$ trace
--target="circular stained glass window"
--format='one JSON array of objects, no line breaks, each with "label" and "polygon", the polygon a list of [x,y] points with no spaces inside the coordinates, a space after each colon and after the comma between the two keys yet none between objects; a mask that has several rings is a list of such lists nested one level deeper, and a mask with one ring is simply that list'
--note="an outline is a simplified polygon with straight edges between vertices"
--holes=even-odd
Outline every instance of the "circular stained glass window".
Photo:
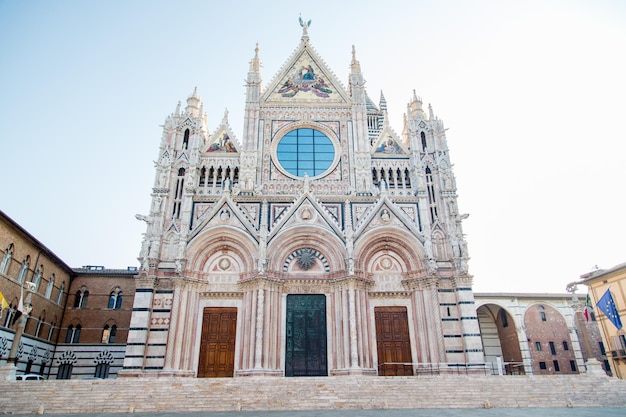
[{"label": "circular stained glass window", "polygon": [[325,173],[332,165],[335,158],[335,148],[332,141],[323,133],[317,130],[309,128],[300,128],[289,132],[279,140],[276,150],[276,155],[279,163],[284,170],[290,174],[299,177],[304,177],[305,174],[310,177],[314,177]]}]

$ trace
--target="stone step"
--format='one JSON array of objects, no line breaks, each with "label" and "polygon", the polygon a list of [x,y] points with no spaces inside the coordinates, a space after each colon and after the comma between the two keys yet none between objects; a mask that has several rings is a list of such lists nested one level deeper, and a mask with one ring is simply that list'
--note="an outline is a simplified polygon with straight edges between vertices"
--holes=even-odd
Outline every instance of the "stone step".
[{"label": "stone step", "polygon": [[569,375],[565,376],[439,376],[417,377],[345,377],[278,378],[266,377],[205,379],[185,378],[125,378],[106,380],[0,381],[0,411],[7,414],[52,413],[192,412],[197,411],[368,409],[434,408],[529,407],[586,407],[601,406],[626,407],[626,381],[613,378]]}]

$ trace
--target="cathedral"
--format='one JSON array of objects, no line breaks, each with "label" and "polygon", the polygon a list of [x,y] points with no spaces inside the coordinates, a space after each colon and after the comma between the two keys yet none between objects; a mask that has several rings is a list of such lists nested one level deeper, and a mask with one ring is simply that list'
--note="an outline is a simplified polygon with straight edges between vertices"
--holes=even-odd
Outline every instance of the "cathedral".
[{"label": "cathedral", "polygon": [[238,137],[225,114],[217,129],[211,130],[197,90],[165,120],[159,148],[149,214],[136,216],[147,224],[139,258],[140,264],[124,360],[119,376],[188,376],[193,377],[383,375],[413,375],[419,367],[436,365],[443,370],[484,365],[485,359],[468,265],[469,256],[462,228],[463,215],[458,211],[456,186],[443,124],[413,91],[400,131],[390,126],[383,94],[376,105],[366,91],[364,77],[353,46],[348,82],[344,85],[313,47],[308,34],[310,22],[301,21],[302,33],[299,44],[269,84],[262,84],[260,51],[256,47],[246,78],[245,110],[242,137]]}]

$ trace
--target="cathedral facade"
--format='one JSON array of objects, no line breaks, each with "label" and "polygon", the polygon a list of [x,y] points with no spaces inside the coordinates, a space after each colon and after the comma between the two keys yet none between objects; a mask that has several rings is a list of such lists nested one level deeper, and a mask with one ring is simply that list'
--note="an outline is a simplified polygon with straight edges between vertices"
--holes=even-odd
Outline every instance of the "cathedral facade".
[{"label": "cathedral facade", "polygon": [[200,377],[241,376],[412,375],[424,366],[451,370],[483,366],[484,357],[462,224],[464,217],[457,209],[457,192],[443,124],[413,92],[400,134],[389,125],[385,100],[382,94],[377,106],[369,97],[354,46],[346,89],[310,44],[307,22],[301,22],[303,31],[300,43],[268,86],[263,87],[258,46],[247,74],[243,137],[236,137],[226,114],[217,129],[210,131],[197,90],[164,121],[149,214],[136,216],[147,223],[123,368],[118,376],[195,376]]}]

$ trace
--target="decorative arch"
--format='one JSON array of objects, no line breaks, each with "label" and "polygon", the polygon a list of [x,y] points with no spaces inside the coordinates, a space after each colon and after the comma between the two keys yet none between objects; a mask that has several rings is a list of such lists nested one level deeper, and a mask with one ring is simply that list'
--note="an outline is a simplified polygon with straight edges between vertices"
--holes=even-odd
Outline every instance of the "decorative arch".
[{"label": "decorative arch", "polygon": [[206,277],[211,271],[212,267],[217,267],[217,270],[244,273],[255,270],[255,260],[257,256],[257,245],[250,236],[235,228],[225,227],[214,228],[195,237],[188,245],[188,264],[186,270],[190,273]]},{"label": "decorative arch", "polygon": [[400,230],[389,228],[380,228],[365,234],[358,239],[355,245],[355,263],[356,268],[367,272],[371,272],[375,270],[376,262],[382,261],[381,256],[385,254],[395,261],[397,265],[402,265],[402,273],[413,272],[425,272],[425,254],[423,244],[413,236]]},{"label": "decorative arch", "polygon": [[297,258],[303,254],[302,249],[308,249],[304,252],[310,252],[317,267],[314,271],[327,273],[346,270],[345,255],[345,248],[343,243],[337,236],[326,229],[311,225],[300,227],[291,228],[277,234],[268,246],[268,269],[273,271],[288,272],[308,272],[304,268],[296,267]]},{"label": "decorative arch", "polygon": [[529,304],[524,314],[524,325],[529,344],[529,349],[532,362],[533,374],[575,374],[579,372],[568,325],[564,316],[556,307],[547,302]]},{"label": "decorative arch", "polygon": [[500,357],[504,367],[504,371],[508,374],[513,374],[526,373],[522,364],[522,357],[519,339],[517,332],[517,325],[513,316],[503,307],[497,304],[485,304],[477,307],[477,314],[486,363],[491,363],[493,368],[497,366],[497,358]]}]

